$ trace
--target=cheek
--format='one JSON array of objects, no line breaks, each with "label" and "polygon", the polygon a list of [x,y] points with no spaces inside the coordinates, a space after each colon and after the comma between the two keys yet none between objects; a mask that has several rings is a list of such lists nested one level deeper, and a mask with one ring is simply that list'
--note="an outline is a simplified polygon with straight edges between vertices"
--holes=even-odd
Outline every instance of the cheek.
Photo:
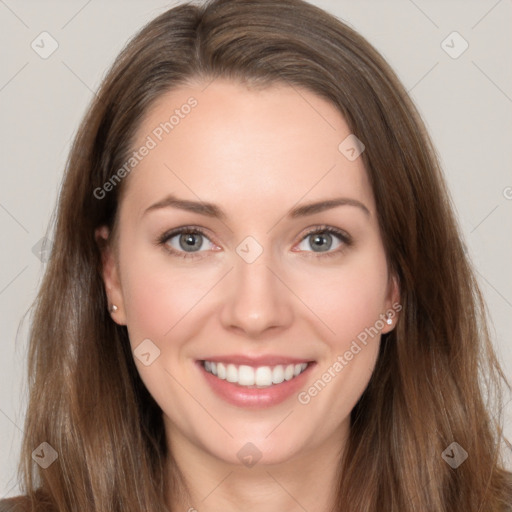
[{"label": "cheek", "polygon": [[201,305],[201,300],[216,281],[213,272],[196,272],[177,263],[153,248],[134,250],[122,264],[122,285],[127,327],[131,346],[136,356],[138,346],[144,340],[149,339],[159,350],[158,356],[150,365],[146,366],[135,359],[141,379],[162,409],[172,411],[179,417],[188,417],[187,401],[178,382],[186,382],[190,369],[187,360],[189,342],[200,335],[201,323],[193,320],[195,308]]},{"label": "cheek", "polygon": [[386,312],[386,300],[388,293],[388,275],[385,255],[379,251],[360,253],[352,258],[348,258],[338,267],[334,267],[310,274],[313,278],[308,280],[307,285],[303,282],[300,288],[300,295],[318,319],[317,324],[324,324],[323,332],[328,334],[323,338],[333,345],[337,345],[336,349],[341,349],[348,343],[362,332],[375,326],[382,328],[382,321],[380,315]]},{"label": "cheek", "polygon": [[[309,289],[309,293],[304,300],[321,320],[315,323],[321,325],[322,339],[326,352],[310,381],[310,386],[302,390],[298,397],[298,401],[312,417],[321,417],[326,419],[318,431],[328,434],[347,418],[364,391],[374,370],[378,355],[380,343],[380,332],[385,325],[381,315],[385,313],[388,288],[388,275],[385,255],[377,251],[366,256],[361,254],[336,270],[324,275],[317,273],[315,290]],[[303,287],[303,294],[308,291]]]},{"label": "cheek", "polygon": [[172,335],[186,324],[186,317],[191,312],[201,299],[216,282],[215,269],[203,270],[198,271],[185,266],[153,247],[149,249],[135,250],[124,263],[122,272],[123,278],[122,284],[126,319],[132,343],[136,343],[139,338],[148,338],[158,340],[163,343],[166,338]]}]

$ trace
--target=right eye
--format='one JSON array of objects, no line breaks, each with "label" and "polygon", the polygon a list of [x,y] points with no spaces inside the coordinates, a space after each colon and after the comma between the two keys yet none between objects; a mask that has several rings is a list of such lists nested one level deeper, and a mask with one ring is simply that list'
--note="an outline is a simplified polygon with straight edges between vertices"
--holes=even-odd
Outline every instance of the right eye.
[{"label": "right eye", "polygon": [[197,253],[206,251],[200,249],[205,249],[207,242],[215,246],[201,229],[190,227],[183,227],[167,232],[160,237],[159,242],[162,245],[173,255],[185,258],[201,257]]}]

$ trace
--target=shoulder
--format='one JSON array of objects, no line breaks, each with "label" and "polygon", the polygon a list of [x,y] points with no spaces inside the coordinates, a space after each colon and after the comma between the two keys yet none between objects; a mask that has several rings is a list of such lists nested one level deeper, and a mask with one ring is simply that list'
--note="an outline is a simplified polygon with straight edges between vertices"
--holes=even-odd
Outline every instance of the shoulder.
[{"label": "shoulder", "polygon": [[0,499],[0,512],[55,512],[56,508],[51,503],[47,496],[40,490],[36,490],[32,496],[24,495],[20,495],[15,497]]},{"label": "shoulder", "polygon": [[19,496],[17,497],[9,498],[0,500],[0,512],[22,512],[29,511],[29,505],[27,497],[23,496]]},{"label": "shoulder", "polygon": [[512,512],[512,471],[506,471],[505,474],[506,485],[505,496],[505,507],[503,511],[504,512]]},{"label": "shoulder", "polygon": [[17,508],[20,508],[17,504],[12,502],[12,500],[8,499],[10,500],[0,500],[0,512],[15,512]]}]

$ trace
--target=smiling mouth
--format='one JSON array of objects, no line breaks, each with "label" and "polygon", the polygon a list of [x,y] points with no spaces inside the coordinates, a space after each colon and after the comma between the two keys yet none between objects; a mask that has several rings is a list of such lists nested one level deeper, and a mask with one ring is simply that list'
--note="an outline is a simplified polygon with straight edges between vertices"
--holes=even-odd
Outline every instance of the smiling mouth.
[{"label": "smiling mouth", "polygon": [[306,370],[311,363],[302,363],[282,365],[264,366],[259,366],[255,367],[247,365],[238,365],[234,364],[202,360],[200,362],[205,371],[215,376],[219,379],[235,384],[242,387],[253,388],[266,388],[276,386],[286,381],[290,381],[297,377]]}]

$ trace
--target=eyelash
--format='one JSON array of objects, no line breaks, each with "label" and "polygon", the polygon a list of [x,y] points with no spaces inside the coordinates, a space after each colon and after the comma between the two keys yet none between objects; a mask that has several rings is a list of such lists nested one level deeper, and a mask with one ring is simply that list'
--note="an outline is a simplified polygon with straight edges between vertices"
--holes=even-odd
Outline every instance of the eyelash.
[{"label": "eyelash", "polygon": [[[161,235],[157,240],[157,245],[164,246],[166,250],[174,256],[182,257],[184,259],[200,257],[200,252],[192,252],[178,251],[168,246],[167,242],[175,236],[185,234],[199,234],[211,241],[203,229],[198,227],[188,226],[186,227],[177,228]],[[334,235],[340,239],[344,246],[337,249],[337,250],[320,253],[315,253],[312,251],[304,251],[317,255],[317,257],[330,257],[338,255],[347,247],[352,246],[352,239],[348,234],[341,230],[325,225],[317,226],[308,231],[301,239],[299,243],[308,237],[314,234],[326,234]]]}]

